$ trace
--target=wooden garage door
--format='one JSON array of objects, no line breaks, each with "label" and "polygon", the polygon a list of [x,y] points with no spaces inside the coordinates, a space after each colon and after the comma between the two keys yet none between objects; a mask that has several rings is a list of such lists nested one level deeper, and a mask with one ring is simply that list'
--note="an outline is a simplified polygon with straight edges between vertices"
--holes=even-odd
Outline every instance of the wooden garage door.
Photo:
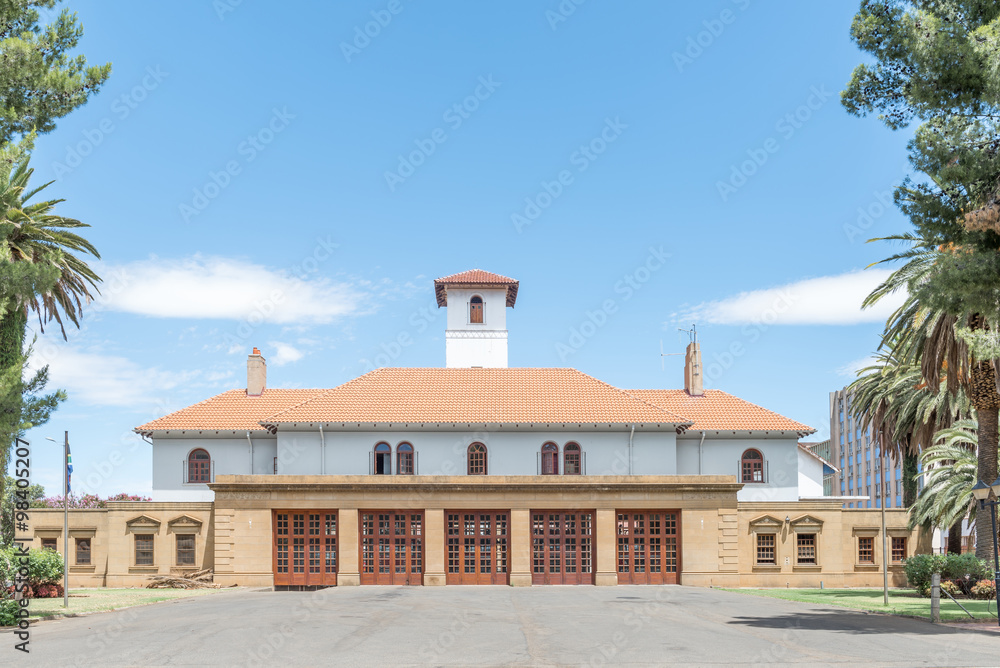
[{"label": "wooden garage door", "polygon": [[423,585],[423,525],[424,517],[422,511],[363,511],[359,514],[360,530],[361,569],[360,578],[361,584]]},{"label": "wooden garage door", "polygon": [[451,510],[446,512],[447,584],[508,584],[509,513],[505,511],[457,511]]},{"label": "wooden garage door", "polygon": [[273,570],[275,587],[330,586],[337,584],[337,512],[333,510],[275,510],[272,517],[273,537]]},{"label": "wooden garage door", "polygon": [[594,511],[569,511],[546,510],[532,512],[532,584],[593,584],[593,554],[594,544],[593,525]]},{"label": "wooden garage door", "polygon": [[677,584],[679,568],[678,522],[679,511],[644,511],[618,511],[617,516],[617,567],[619,584]]}]

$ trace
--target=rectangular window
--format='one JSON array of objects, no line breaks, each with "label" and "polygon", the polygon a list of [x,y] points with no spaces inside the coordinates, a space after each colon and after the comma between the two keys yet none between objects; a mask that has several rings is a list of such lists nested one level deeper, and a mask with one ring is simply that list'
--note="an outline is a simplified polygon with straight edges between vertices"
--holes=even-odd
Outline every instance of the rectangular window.
[{"label": "rectangular window", "polygon": [[776,565],[776,538],[775,534],[757,534],[757,542],[756,563],[762,565]]},{"label": "rectangular window", "polygon": [[154,538],[152,534],[137,534],[134,536],[135,546],[135,563],[137,566],[154,565],[154,557],[153,544]]},{"label": "rectangular window", "polygon": [[42,538],[41,541],[42,545],[42,549],[49,549],[54,551],[57,550],[57,538]]},{"label": "rectangular window", "polygon": [[797,563],[804,565],[814,565],[817,563],[816,558],[816,534],[797,534]]},{"label": "rectangular window", "polygon": [[861,564],[874,564],[874,537],[858,537],[858,562]]},{"label": "rectangular window", "polygon": [[195,551],[195,535],[179,535],[176,537],[177,557],[177,566],[192,566],[196,564]]},{"label": "rectangular window", "polygon": [[893,563],[901,563],[906,557],[906,537],[891,537],[891,559]]},{"label": "rectangular window", "polygon": [[91,538],[76,538],[75,563],[78,565],[91,565]]}]

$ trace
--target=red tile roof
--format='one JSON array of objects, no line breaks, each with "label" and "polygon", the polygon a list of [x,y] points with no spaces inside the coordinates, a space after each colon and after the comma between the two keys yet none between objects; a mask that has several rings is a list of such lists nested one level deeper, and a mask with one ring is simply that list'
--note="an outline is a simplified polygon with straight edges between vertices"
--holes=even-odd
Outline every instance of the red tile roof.
[{"label": "red tile roof", "polygon": [[507,287],[506,306],[513,307],[516,300],[519,285],[519,281],[508,277],[478,269],[473,269],[434,280],[436,298],[439,307],[447,306],[447,295],[446,286],[489,287]]},{"label": "red tile roof", "polygon": [[201,402],[169,414],[135,428],[135,432],[144,433],[167,430],[212,430],[263,431],[260,421],[271,415],[301,403],[310,397],[327,391],[320,389],[268,389],[259,396],[248,396],[244,389],[227,391]]},{"label": "red tile roof", "polygon": [[687,420],[574,369],[568,368],[381,368],[304,401],[299,405],[275,414],[263,421],[269,425],[298,422],[440,423],[605,424],[642,423],[687,425]]},{"label": "red tile roof", "polygon": [[803,434],[815,432],[813,428],[719,390],[706,390],[703,396],[692,396],[684,390],[647,389],[645,390],[625,390],[630,394],[664,409],[684,416],[695,423],[688,429],[694,431],[789,431]]},{"label": "red tile roof", "polygon": [[629,424],[636,423],[674,425],[697,431],[788,431],[802,434],[813,433],[812,428],[718,390],[706,390],[702,397],[692,397],[683,390],[621,390],[572,368],[493,368],[459,369],[437,368],[381,368],[331,389],[266,389],[260,397],[247,396],[245,390],[231,390],[137,427],[136,432],[173,431],[257,431],[284,423],[301,422],[440,423]]}]

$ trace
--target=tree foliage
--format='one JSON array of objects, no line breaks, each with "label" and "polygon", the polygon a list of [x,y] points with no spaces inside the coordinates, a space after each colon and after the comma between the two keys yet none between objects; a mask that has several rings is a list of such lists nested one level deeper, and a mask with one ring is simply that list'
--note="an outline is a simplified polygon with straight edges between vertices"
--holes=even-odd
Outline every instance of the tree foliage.
[{"label": "tree foliage", "polygon": [[9,144],[34,132],[47,133],[54,129],[57,120],[82,105],[100,89],[110,75],[111,63],[88,67],[85,55],[70,55],[78,45],[84,31],[75,14],[64,8],[48,25],[41,22],[41,10],[53,10],[60,0],[0,0],[0,145]]}]

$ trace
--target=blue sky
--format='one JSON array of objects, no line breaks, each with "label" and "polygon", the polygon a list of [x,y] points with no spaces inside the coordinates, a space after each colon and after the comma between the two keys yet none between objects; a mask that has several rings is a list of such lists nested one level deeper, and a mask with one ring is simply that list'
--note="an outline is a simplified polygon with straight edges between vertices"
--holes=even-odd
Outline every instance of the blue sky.
[{"label": "blue sky", "polygon": [[[906,133],[891,133],[875,120],[848,116],[838,95],[862,56],[848,38],[855,4],[717,0],[697,3],[519,2],[488,3],[373,1],[276,5],[226,0],[174,3],[72,0],[86,31],[80,48],[93,63],[111,61],[114,72],[102,92],[39,139],[33,160],[37,181],[56,179],[47,194],[67,199],[57,211],[92,224],[89,236],[102,252],[103,295],[66,343],[47,328],[36,344],[37,360],[50,363],[53,382],[71,395],[49,424],[28,434],[35,443],[70,430],[78,490],[104,493],[149,491],[150,453],[129,431],[139,423],[245,383],[245,356],[256,345],[269,359],[269,387],[332,387],[377,366],[444,366],[444,314],[433,307],[432,279],[477,266],[521,280],[518,303],[509,316],[511,366],[572,366],[620,387],[682,387],[682,357],[660,358],[660,351],[681,353],[687,338],[676,329],[698,323],[708,383],[828,432],[828,396],[876,346],[886,311],[862,314],[858,303],[881,275],[862,268],[893,250],[865,239],[905,230],[907,222],[891,203],[892,186],[906,174]],[[37,447],[34,477],[53,492],[61,485],[57,451]]]}]

